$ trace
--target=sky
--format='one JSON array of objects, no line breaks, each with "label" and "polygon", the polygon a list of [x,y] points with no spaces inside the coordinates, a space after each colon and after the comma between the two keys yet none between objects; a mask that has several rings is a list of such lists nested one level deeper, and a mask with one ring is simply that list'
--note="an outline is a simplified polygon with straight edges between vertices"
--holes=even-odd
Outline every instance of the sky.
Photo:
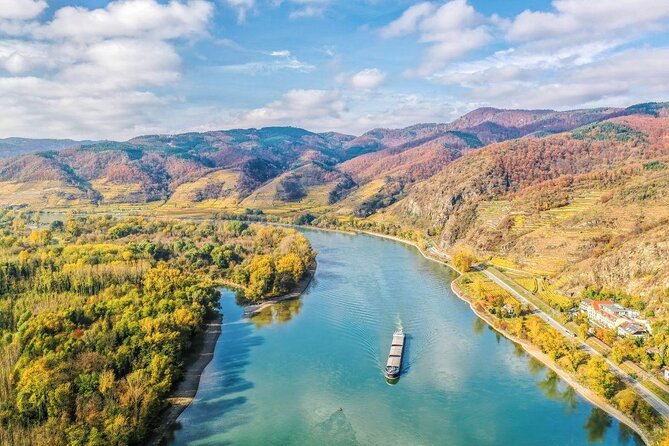
[{"label": "sky", "polygon": [[0,0],[0,136],[122,140],[145,134],[288,125],[319,131],[336,131],[356,135],[377,127],[402,127],[421,122],[447,122],[478,107],[568,109],[605,106],[626,106],[644,101],[669,101],[669,0],[451,0],[445,1],[361,0]]}]

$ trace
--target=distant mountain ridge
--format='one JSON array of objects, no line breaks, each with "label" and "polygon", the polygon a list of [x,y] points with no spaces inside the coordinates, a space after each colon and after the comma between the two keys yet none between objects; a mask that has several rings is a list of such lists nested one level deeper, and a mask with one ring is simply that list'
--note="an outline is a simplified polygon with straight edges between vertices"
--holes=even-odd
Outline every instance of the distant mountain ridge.
[{"label": "distant mountain ridge", "polygon": [[430,178],[415,185],[400,199],[374,218],[399,223],[433,235],[441,248],[452,252],[460,247],[472,249],[483,257],[500,257],[517,268],[540,275],[560,275],[561,281],[556,284],[566,295],[580,292],[584,284],[600,289],[612,289],[649,298],[662,295],[669,287],[669,247],[666,230],[669,216],[669,104],[650,103],[632,107],[612,118],[595,122],[564,132],[536,137],[507,140],[467,153],[450,163]]},{"label": "distant mountain ridge", "polygon": [[0,204],[58,205],[162,202],[177,207],[195,203],[226,208],[249,207],[289,207],[300,209],[322,206],[341,206],[341,212],[365,216],[391,205],[403,197],[413,185],[429,179],[462,155],[494,143],[526,137],[539,138],[634,113],[657,117],[666,112],[666,104],[648,103],[626,108],[604,108],[567,111],[537,110],[505,110],[488,107],[475,110],[449,123],[418,124],[401,129],[374,129],[357,137],[333,132],[317,133],[294,127],[272,127],[257,129],[240,129],[171,135],[145,135],[123,142],[108,141],[96,142],[61,140],[31,140],[12,138],[0,141],[17,153],[28,151],[32,153],[0,161],[0,182],[9,193],[0,194]]},{"label": "distant mountain ridge", "polygon": [[68,139],[35,139],[14,137],[0,139],[0,158],[9,158],[37,151],[43,151],[60,150],[65,148],[72,147],[91,142],[92,141],[79,141]]}]

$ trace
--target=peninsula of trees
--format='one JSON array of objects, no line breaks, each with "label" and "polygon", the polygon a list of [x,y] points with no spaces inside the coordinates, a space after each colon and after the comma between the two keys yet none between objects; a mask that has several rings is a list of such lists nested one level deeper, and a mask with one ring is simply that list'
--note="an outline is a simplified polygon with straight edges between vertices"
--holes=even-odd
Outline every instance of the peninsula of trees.
[{"label": "peninsula of trees", "polygon": [[256,300],[290,291],[308,270],[314,267],[315,254],[305,237],[290,229],[249,225],[241,222],[199,223],[134,219],[118,220],[108,217],[75,218],[40,226],[30,215],[5,211],[0,216],[0,444],[23,445],[114,445],[141,444],[157,425],[168,394],[179,379],[194,338],[217,309],[220,285],[235,285],[246,299]]}]

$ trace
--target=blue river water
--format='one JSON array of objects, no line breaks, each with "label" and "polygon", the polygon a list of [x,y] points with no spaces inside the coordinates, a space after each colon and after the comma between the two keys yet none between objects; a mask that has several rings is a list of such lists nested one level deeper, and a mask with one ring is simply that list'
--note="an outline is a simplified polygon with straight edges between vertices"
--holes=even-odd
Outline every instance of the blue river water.
[{"label": "blue river water", "polygon": [[[410,246],[370,236],[317,231],[304,231],[319,252],[317,273],[303,298],[277,305],[252,319],[244,319],[233,292],[224,292],[220,307],[225,319],[213,359],[203,374],[196,400],[178,419],[180,426],[174,433],[170,445],[470,445],[643,445],[630,429],[583,399],[551,372],[516,345],[495,332],[473,314],[466,303],[454,296],[449,285],[454,276],[448,268],[426,259]],[[395,386],[385,382],[382,372],[393,331],[401,325],[408,335],[403,375]]]}]

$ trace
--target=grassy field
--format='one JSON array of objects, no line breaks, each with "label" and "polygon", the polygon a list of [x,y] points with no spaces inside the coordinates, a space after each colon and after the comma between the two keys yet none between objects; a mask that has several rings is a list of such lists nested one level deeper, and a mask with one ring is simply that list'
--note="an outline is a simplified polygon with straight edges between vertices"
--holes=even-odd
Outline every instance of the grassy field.
[{"label": "grassy field", "polygon": [[34,208],[55,207],[66,207],[77,206],[89,202],[83,192],[77,188],[59,181],[42,181],[38,182],[19,183],[5,182],[0,182],[0,205],[27,205]]}]

